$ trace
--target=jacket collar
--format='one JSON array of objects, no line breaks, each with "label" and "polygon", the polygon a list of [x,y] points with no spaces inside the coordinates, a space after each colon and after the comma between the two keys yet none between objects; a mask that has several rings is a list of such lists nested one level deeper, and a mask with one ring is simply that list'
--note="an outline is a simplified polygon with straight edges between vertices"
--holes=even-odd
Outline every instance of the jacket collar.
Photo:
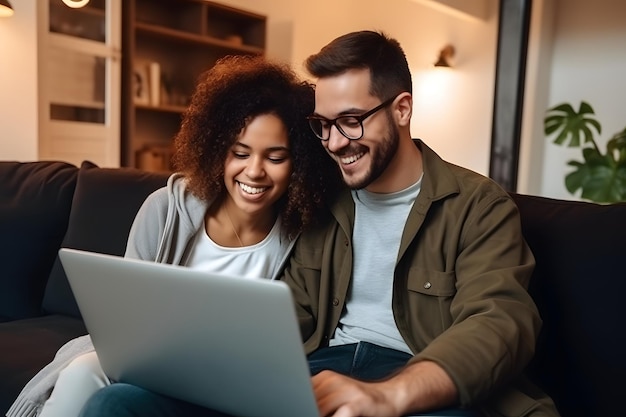
[{"label": "jacket collar", "polygon": [[[460,189],[457,179],[451,169],[451,165],[442,159],[420,139],[414,139],[415,145],[420,149],[422,156],[422,164],[424,172],[420,192],[408,216],[401,241],[397,260],[400,260],[419,231],[433,202],[458,194]],[[346,186],[330,207],[331,211],[339,226],[343,231],[348,239],[351,239],[354,226],[355,214],[355,205],[349,190]]]},{"label": "jacket collar", "polygon": [[[424,172],[422,180],[421,190],[411,212],[419,216],[409,215],[409,222],[417,229],[421,224],[425,215],[432,203],[452,195],[458,194],[460,190],[457,180],[448,163],[442,159],[420,139],[414,139],[414,144],[419,148],[422,155],[422,164]],[[351,235],[353,229],[355,214],[355,206],[349,189],[345,187],[332,204],[330,208],[332,213],[336,220],[347,235]]]},{"label": "jacket collar", "polygon": [[418,199],[425,198],[431,201],[437,201],[450,195],[459,193],[460,189],[456,177],[450,169],[449,163],[445,161],[436,153],[430,148],[420,139],[414,139],[414,143],[420,150],[422,154],[422,162],[424,173],[422,181],[421,190]]}]

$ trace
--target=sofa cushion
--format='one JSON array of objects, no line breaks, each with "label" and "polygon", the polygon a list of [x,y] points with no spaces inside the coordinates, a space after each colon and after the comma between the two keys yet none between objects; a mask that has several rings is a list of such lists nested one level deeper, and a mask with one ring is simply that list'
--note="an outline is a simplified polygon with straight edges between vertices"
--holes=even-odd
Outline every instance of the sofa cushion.
[{"label": "sofa cushion", "polygon": [[[130,168],[100,168],[89,162],[84,162],[80,167],[67,230],[61,246],[115,255],[124,255],[127,237],[137,211],[145,199],[150,193],[166,184],[168,175],[164,173],[152,173]],[[63,314],[80,317],[80,313],[61,264],[57,256],[53,266],[43,300],[43,308],[46,313]]]},{"label": "sofa cushion", "polygon": [[0,321],[31,317],[41,314],[41,303],[49,273],[66,230],[75,186],[78,168],[73,165],[62,162],[6,162],[0,162],[0,263],[2,270],[0,274]]},{"label": "sofa cushion", "polygon": [[59,348],[70,339],[86,334],[86,330],[81,320],[71,317],[56,315],[0,323],[0,385],[0,415],[4,416],[26,383],[41,369],[51,361]]},{"label": "sofa cushion", "polygon": [[624,353],[626,334],[623,330],[625,316],[622,304],[626,293],[625,255],[626,251],[626,203],[602,205],[584,202],[568,201],[521,195],[512,195],[520,210],[524,235],[536,258],[536,267],[529,289],[539,308],[544,324],[530,372],[541,387],[553,397],[562,414],[570,416],[597,416],[624,415],[622,385],[626,379],[626,357]]}]

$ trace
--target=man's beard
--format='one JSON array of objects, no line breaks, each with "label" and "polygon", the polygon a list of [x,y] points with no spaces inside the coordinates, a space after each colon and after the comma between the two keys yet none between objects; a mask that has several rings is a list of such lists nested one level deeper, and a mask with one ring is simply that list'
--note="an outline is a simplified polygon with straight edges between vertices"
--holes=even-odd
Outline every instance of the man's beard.
[{"label": "man's beard", "polygon": [[396,126],[390,121],[389,125],[389,129],[387,134],[376,148],[376,152],[372,154],[372,149],[370,149],[370,157],[371,165],[363,178],[352,181],[344,175],[343,176],[344,181],[350,188],[355,190],[362,189],[368,186],[380,177],[387,168],[397,152],[399,145],[399,132]]}]

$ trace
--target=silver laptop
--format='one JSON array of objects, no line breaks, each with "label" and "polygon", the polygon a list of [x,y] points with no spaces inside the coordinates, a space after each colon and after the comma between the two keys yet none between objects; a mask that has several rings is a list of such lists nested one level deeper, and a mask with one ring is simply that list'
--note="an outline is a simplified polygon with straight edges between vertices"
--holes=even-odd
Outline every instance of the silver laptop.
[{"label": "silver laptop", "polygon": [[318,413],[290,289],[281,281],[255,280],[207,273],[186,268],[69,249],[60,249],[59,256],[104,370],[111,379],[140,386],[152,391],[237,416],[317,417]]}]

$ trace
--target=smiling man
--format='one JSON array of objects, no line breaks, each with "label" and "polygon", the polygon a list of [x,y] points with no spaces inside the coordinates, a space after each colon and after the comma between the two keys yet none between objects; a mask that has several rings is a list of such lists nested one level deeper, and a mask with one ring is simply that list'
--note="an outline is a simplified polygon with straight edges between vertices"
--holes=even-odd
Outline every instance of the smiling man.
[{"label": "smiling man", "polygon": [[308,118],[312,130],[339,167],[349,189],[332,206],[333,219],[324,227],[304,234],[298,242],[285,276],[295,295],[298,315],[313,376],[313,383],[321,415],[334,417],[427,415],[448,416],[558,416],[551,400],[523,377],[523,371],[534,352],[535,339],[542,325],[536,307],[526,290],[534,265],[534,258],[523,239],[517,208],[504,190],[488,178],[446,162],[420,140],[411,139],[410,124],[412,109],[412,81],[406,58],[398,42],[379,32],[363,31],[340,36],[306,61],[307,70],[316,78],[315,112]]}]

